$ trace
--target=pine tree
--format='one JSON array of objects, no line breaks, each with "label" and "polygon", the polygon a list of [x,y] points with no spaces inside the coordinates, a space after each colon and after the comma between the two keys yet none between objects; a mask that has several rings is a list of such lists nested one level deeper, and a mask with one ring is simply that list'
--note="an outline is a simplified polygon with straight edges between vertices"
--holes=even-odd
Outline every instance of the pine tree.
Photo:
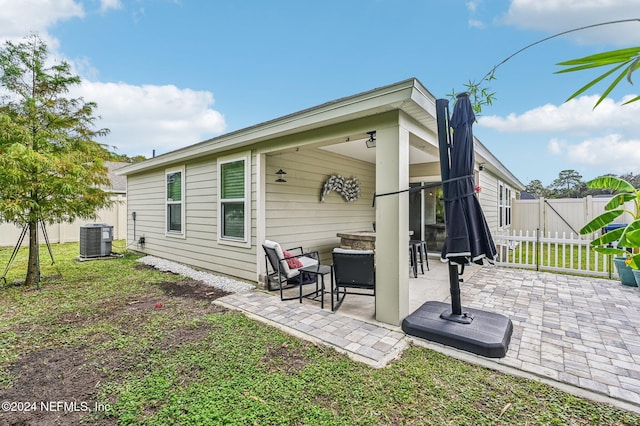
[{"label": "pine tree", "polygon": [[558,178],[554,180],[550,186],[550,188],[553,192],[555,198],[572,197],[578,197],[577,192],[582,182],[582,176],[576,171],[572,169],[560,171]]},{"label": "pine tree", "polygon": [[533,195],[538,198],[547,196],[548,191],[544,186],[540,180],[536,179],[534,179],[525,187],[525,191]]}]

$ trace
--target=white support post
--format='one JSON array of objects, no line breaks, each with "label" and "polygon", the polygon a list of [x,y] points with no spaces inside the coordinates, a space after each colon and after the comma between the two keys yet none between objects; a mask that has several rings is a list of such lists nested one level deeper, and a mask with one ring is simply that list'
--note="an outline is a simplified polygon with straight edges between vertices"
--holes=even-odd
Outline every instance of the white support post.
[{"label": "white support post", "polygon": [[[408,314],[409,304],[409,196],[407,192],[376,198],[376,320],[398,326]],[[409,131],[398,125],[377,129],[376,140],[376,194],[380,194],[404,190],[409,188]]]},{"label": "white support post", "polygon": [[255,232],[256,238],[256,281],[261,284],[261,277],[266,274],[264,262],[264,252],[262,248],[262,244],[266,237],[266,173],[267,159],[264,153],[257,152],[255,156],[256,166],[256,180],[255,184],[256,190],[256,203],[255,210],[256,228]]}]

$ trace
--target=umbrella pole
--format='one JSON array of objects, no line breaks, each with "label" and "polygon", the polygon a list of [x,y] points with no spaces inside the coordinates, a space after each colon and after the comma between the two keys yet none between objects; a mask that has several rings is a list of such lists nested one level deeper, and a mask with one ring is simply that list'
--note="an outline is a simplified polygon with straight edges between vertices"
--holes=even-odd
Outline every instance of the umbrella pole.
[{"label": "umbrella pole", "polygon": [[[443,195],[446,200],[448,197],[448,182],[450,175],[450,157],[449,150],[450,146],[449,137],[448,106],[448,100],[444,99],[436,99],[436,110],[440,160],[441,178],[443,182]],[[449,261],[449,273],[451,304],[452,310],[443,312],[440,317],[443,319],[465,324],[470,324],[473,319],[472,317],[462,313],[460,290],[460,279],[457,265]],[[445,208],[445,217],[448,214]]]},{"label": "umbrella pole", "polygon": [[449,261],[449,273],[450,289],[451,299],[452,315],[462,315],[461,297],[460,286],[460,280],[457,265]]},{"label": "umbrella pole", "polygon": [[458,265],[452,262],[449,262],[449,278],[450,284],[451,306],[451,311],[448,310],[443,312],[439,317],[443,319],[463,324],[471,324],[474,316],[462,311],[460,292],[460,283],[462,280],[460,277],[464,270],[464,266],[463,264],[462,269],[459,273]]}]

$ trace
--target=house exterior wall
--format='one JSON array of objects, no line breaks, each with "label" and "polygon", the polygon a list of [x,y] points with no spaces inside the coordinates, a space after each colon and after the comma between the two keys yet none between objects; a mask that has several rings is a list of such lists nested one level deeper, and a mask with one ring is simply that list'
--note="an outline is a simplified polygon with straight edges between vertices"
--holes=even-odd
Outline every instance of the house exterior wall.
[{"label": "house exterior wall", "polygon": [[[378,254],[389,261],[378,265],[377,273],[380,280],[380,297],[376,304],[376,318],[397,326],[408,312],[408,250],[403,250],[408,239],[409,202],[407,193],[382,198],[372,207],[373,193],[396,192],[407,188],[411,175],[416,181],[436,179],[434,164],[409,171],[411,147],[421,149],[437,158],[435,144],[437,128],[435,97],[414,78],[398,83],[330,102],[195,144],[123,169],[119,174],[128,176],[129,194],[129,242],[145,236],[144,252],[202,268],[254,281],[259,280],[264,266],[264,257],[260,244],[266,239],[276,240],[286,247],[302,246],[306,249],[320,251],[322,263],[330,263],[330,250],[340,244],[336,233],[372,229],[374,220],[378,218],[377,234]],[[245,244],[222,244],[219,240],[219,229],[218,156],[252,149],[250,187],[250,223],[241,229],[236,190],[240,178],[234,161],[227,162],[219,169],[227,171],[227,235],[241,236],[243,229],[250,229],[250,240]],[[319,201],[326,179],[335,173],[360,180],[360,199],[349,204],[337,193],[329,193],[324,204]],[[485,208],[493,213],[497,210],[496,180],[486,180]],[[499,175],[512,175],[480,144],[483,160]],[[375,150],[367,149],[363,138],[375,132],[378,141]],[[276,183],[275,171],[284,169],[286,182]],[[167,236],[167,208],[170,212],[169,226],[174,234]],[[184,226],[178,219],[182,211]],[[362,142],[361,147],[348,142]],[[133,223],[132,212],[138,215]]]},{"label": "house exterior wall", "polygon": [[[129,196],[128,213],[128,241],[137,242],[141,236],[145,238],[144,246],[137,244],[133,248],[150,255],[168,259],[193,266],[248,280],[255,281],[256,207],[255,193],[256,179],[255,155],[251,154],[251,197],[250,248],[218,242],[217,218],[218,214],[217,199],[217,158],[213,157],[170,166],[177,169],[184,166],[185,175],[184,214],[184,236],[167,235],[165,231],[165,202],[166,168],[128,176],[128,192]],[[136,212],[135,225],[132,218],[132,212]]]},{"label": "house exterior wall", "polygon": [[[319,251],[322,263],[331,263],[331,250],[340,245],[340,239],[335,235],[340,232],[363,230],[371,230],[375,219],[375,210],[372,206],[373,194],[375,190],[375,165],[369,163],[338,155],[316,148],[266,156],[266,179],[265,234],[267,239],[278,241],[284,247],[292,247],[303,246],[305,250]],[[347,202],[340,194],[333,192],[327,195],[324,204],[320,202],[321,191],[327,178],[332,174],[340,175],[345,178],[356,177],[360,184],[360,198],[353,202]],[[286,183],[277,183],[274,172],[279,169],[286,171]]]},{"label": "house exterior wall", "polygon": [[479,172],[479,184],[481,188],[479,199],[486,220],[490,230],[493,234],[498,231],[499,218],[498,220],[498,178],[490,172],[486,171]]},{"label": "house exterior wall", "polygon": [[[516,189],[497,175],[486,169],[482,171],[476,171],[477,181],[481,188],[479,199],[487,224],[492,234],[495,234],[513,227],[513,206],[516,199]],[[512,224],[500,227],[500,223],[499,192],[501,183],[510,189]]]},{"label": "house exterior wall", "polygon": [[[303,246],[307,250],[319,251],[322,263],[331,263],[331,250],[340,245],[339,232],[371,229],[376,213],[371,203],[375,186],[375,168],[372,164],[313,148],[266,156],[265,173],[265,238],[277,241],[285,247]],[[144,246],[134,244],[134,249],[155,256],[251,281],[256,281],[256,252],[262,241],[257,241],[256,158],[252,154],[251,193],[251,247],[240,247],[217,243],[217,181],[216,158],[175,165],[169,168],[185,168],[185,233],[183,237],[165,235],[165,168],[128,176],[129,203],[128,208],[128,240],[135,243],[141,237],[145,238]],[[332,174],[339,174],[346,178],[353,176],[360,180],[361,198],[354,202],[347,202],[336,191],[326,195],[324,204],[319,201],[325,180]],[[279,169],[286,170],[285,183],[277,183],[274,172]],[[257,267],[262,273],[265,265],[260,261]],[[132,215],[136,211],[135,232]]]}]

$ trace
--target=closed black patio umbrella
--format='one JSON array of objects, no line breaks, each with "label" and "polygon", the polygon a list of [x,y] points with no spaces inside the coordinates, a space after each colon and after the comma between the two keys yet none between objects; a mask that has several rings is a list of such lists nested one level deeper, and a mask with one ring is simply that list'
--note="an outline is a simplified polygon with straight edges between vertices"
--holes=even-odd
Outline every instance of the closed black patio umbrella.
[{"label": "closed black patio umbrella", "polygon": [[[442,143],[440,147],[440,163],[443,185],[446,237],[441,256],[443,261],[449,261],[451,301],[451,313],[448,319],[464,322],[471,322],[471,317],[462,312],[460,297],[459,278],[465,266],[473,262],[481,265],[485,259],[493,263],[496,256],[496,249],[478,199],[475,194],[474,169],[474,141],[472,129],[475,117],[468,95],[465,93],[458,95],[448,127],[452,132],[446,132],[447,147]],[[462,269],[458,274],[458,264]]]},{"label": "closed black patio umbrella", "polygon": [[441,256],[443,261],[448,262],[451,298],[451,306],[439,301],[428,301],[405,319],[402,326],[406,333],[489,357],[505,357],[513,328],[511,321],[503,315],[471,309],[462,310],[460,294],[460,276],[464,271],[464,266],[473,263],[482,264],[485,259],[492,263],[496,256],[496,249],[478,199],[475,194],[474,171],[474,141],[472,129],[475,116],[467,93],[458,95],[453,114],[449,121],[447,100],[441,99],[436,101],[441,172],[445,212],[446,237]]},{"label": "closed black patio umbrella", "polygon": [[449,151],[449,165],[441,163],[444,184],[443,188],[445,212],[446,238],[442,252],[442,259],[461,265],[465,265],[471,262],[482,264],[484,258],[493,263],[496,256],[496,249],[478,199],[475,194],[474,169],[474,152],[472,127],[475,120],[475,116],[467,93],[458,95],[450,123],[453,133]]}]

